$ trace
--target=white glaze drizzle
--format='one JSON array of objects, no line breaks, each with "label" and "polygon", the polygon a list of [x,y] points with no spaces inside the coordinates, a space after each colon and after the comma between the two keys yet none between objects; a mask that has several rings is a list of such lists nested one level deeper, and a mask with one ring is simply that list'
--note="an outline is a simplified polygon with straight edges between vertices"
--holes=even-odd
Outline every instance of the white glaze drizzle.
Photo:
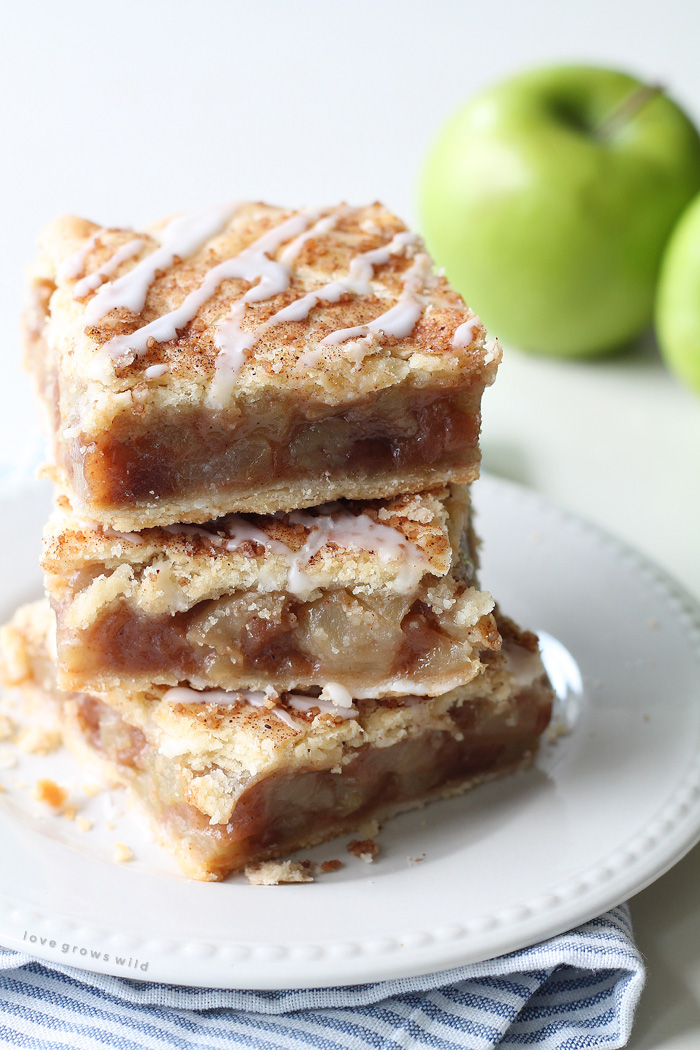
[{"label": "white glaze drizzle", "polygon": [[384,245],[356,256],[350,262],[350,282],[356,282],[363,290],[358,294],[371,294],[371,289],[369,285],[377,266],[386,264],[392,256],[403,254],[409,248],[415,247],[418,243],[418,237],[409,231],[403,231],[393,236],[391,241]]},{"label": "white glaze drizzle", "polygon": [[246,701],[256,708],[263,708],[271,712],[281,721],[297,732],[301,732],[298,724],[288,712],[281,706],[277,704],[273,707],[269,707],[265,701],[269,699],[267,693],[254,691],[244,691],[243,695]]},{"label": "white glaze drizzle", "polygon": [[374,699],[379,700],[383,697],[390,696],[401,701],[404,706],[412,706],[417,703],[430,698],[415,692],[411,693],[410,690],[417,690],[421,689],[421,683],[409,678],[399,678],[392,681],[382,683],[376,688],[357,690],[355,699]]},{"label": "white glaze drizzle", "polygon": [[174,687],[167,690],[163,697],[163,701],[168,703],[188,705],[195,704],[213,704],[222,706],[233,705],[243,702],[257,709],[265,708],[270,714],[274,714],[278,719],[298,733],[302,730],[299,725],[280,704],[271,707],[266,703],[267,694],[260,691],[240,690],[242,691],[208,690],[199,691],[185,687]]},{"label": "white glaze drizzle", "polygon": [[[84,316],[84,322],[87,327],[95,325],[110,311],[117,308],[123,308],[138,315],[143,309],[148,291],[154,280],[158,271],[168,271],[177,259],[185,259],[196,253],[209,239],[219,233],[228,222],[238,205],[229,203],[190,212],[176,218],[166,225],[161,234],[159,247],[143,259],[130,271],[115,281],[104,284],[87,305]],[[119,349],[109,350],[110,355],[117,357],[124,352],[120,344]]]},{"label": "white glaze drizzle", "polygon": [[478,315],[474,317],[458,326],[454,333],[452,340],[452,347],[456,349],[463,349],[470,345],[474,337],[473,329],[481,324]]},{"label": "white glaze drizzle", "polygon": [[[241,325],[245,312],[245,302],[240,300],[233,305],[227,318],[216,327],[215,344],[220,351],[210,393],[210,402],[221,408],[230,396],[236,380],[251,350],[260,338],[274,326],[288,321],[297,322],[307,319],[312,309],[322,302],[338,302],[346,295],[372,295],[371,281],[376,267],[387,263],[392,256],[401,254],[418,243],[416,235],[407,231],[395,235],[387,244],[356,256],[350,261],[348,274],[328,283],[315,291],[306,294],[280,310],[254,329],[244,330]],[[288,264],[296,257],[304,241],[313,235],[330,231],[347,209],[343,205],[335,213],[322,219],[310,230],[293,241],[281,256],[282,260]],[[300,364],[310,367],[315,366],[322,355],[322,351],[314,350],[301,355]]]},{"label": "white glaze drizzle", "polygon": [[[148,542],[148,532],[118,532],[109,525],[101,525],[97,522],[88,521],[80,518],[81,527],[96,531],[101,530],[108,537],[118,540],[122,540],[139,545]],[[221,547],[226,541],[214,532],[210,532],[205,528],[201,528],[197,525],[160,525],[164,532],[168,532],[174,535],[181,533],[188,535],[198,535],[208,540],[215,547]]]},{"label": "white glaze drizzle", "polygon": [[100,229],[94,234],[82,245],[59,264],[56,271],[56,277],[59,282],[76,278],[81,276],[84,271],[87,257],[96,246],[100,235],[106,232],[104,229]]},{"label": "white glaze drizzle", "polygon": [[[302,319],[291,314],[284,318],[280,316],[285,310],[280,311],[262,325],[249,331],[242,329],[241,324],[246,311],[246,302],[259,301],[278,293],[272,291],[269,296],[259,296],[254,299],[250,294],[253,289],[232,305],[227,317],[215,327],[214,343],[219,352],[216,362],[214,375],[209,394],[209,402],[216,407],[222,407],[229,398],[236,380],[254,343],[274,324],[284,320]],[[333,212],[316,221],[311,227],[296,235],[281,254],[279,262],[274,264],[286,271],[287,281],[284,290],[288,287],[291,280],[291,267],[306,241],[315,236],[326,234],[335,227],[340,217],[350,210],[345,206],[341,206]],[[248,252],[260,246],[260,240],[249,247]]]},{"label": "white glaze drizzle", "polygon": [[[163,696],[163,701],[167,703],[188,705],[197,704],[213,704],[222,706],[233,705],[244,702],[257,709],[265,709],[298,733],[302,728],[282,705],[269,706],[268,693],[262,691],[244,690],[237,691],[215,690],[205,690],[201,691],[179,686],[168,689]],[[289,693],[284,695],[288,706],[303,713],[307,713],[315,708],[321,713],[344,719],[357,717],[359,712],[352,706],[338,707],[320,698],[293,693]]]},{"label": "white glaze drizzle", "polygon": [[291,276],[291,266],[287,263],[271,259],[270,255],[278,251],[283,244],[305,232],[319,217],[322,209],[305,209],[265,233],[230,261],[235,272],[232,276],[239,276],[250,283],[259,277],[259,282],[248,290],[243,297],[244,302],[260,302],[280,294],[289,287]]},{"label": "white glaze drizzle", "polygon": [[316,348],[303,353],[298,360],[298,364],[303,367],[312,368],[316,367],[323,356],[323,350]]},{"label": "white glaze drizzle", "polygon": [[373,335],[379,333],[401,339],[407,337],[412,331],[423,312],[424,306],[420,296],[432,273],[432,262],[425,253],[419,253],[405,274],[398,302],[390,309],[366,324],[338,330],[329,334],[320,342],[319,346],[335,346],[351,339],[364,339],[365,346],[369,346]]},{"label": "white glaze drizzle", "polygon": [[312,227],[296,237],[281,253],[280,261],[283,265],[290,266],[298,256],[307,241],[320,235],[324,235],[333,230],[341,217],[349,213],[351,209],[344,205],[340,205],[334,212],[318,220]]},{"label": "white glaze drizzle", "polygon": [[356,718],[360,712],[353,706],[338,706],[334,703],[326,701],[321,698],[303,696],[296,694],[287,694],[286,701],[289,706],[304,713],[307,713],[314,708],[318,708],[320,713],[325,714],[330,714],[337,718],[345,719]]},{"label": "white glaze drizzle", "polygon": [[425,570],[428,560],[424,552],[395,529],[377,522],[364,513],[355,515],[347,511],[316,517],[301,511],[296,511],[288,516],[291,523],[302,525],[310,530],[302,548],[292,556],[289,572],[288,587],[290,593],[303,598],[322,585],[322,581],[309,575],[305,570],[314,556],[329,542],[335,542],[338,546],[373,551],[384,564],[400,558],[404,563],[394,579],[393,588],[400,593],[409,593],[414,589]]},{"label": "white glaze drizzle", "polygon": [[[293,594],[303,599],[328,582],[320,575],[312,576],[305,571],[313,557],[330,541],[340,547],[373,552],[385,566],[393,561],[403,562],[394,577],[393,590],[403,594],[412,593],[429,564],[429,559],[421,548],[411,542],[395,528],[375,521],[365,513],[355,514],[343,509],[337,510],[334,504],[328,504],[325,513],[317,516],[303,511],[292,512],[288,517],[289,523],[303,526],[307,531],[305,542],[297,552],[283,542],[270,536],[241,515],[231,514],[216,524],[218,531],[212,531],[202,526],[183,524],[160,526],[161,530],[173,536],[190,536],[203,539],[213,547],[233,553],[247,541],[258,544],[271,554],[280,555],[288,565],[287,589]],[[105,536],[139,544],[147,542],[147,534],[136,532],[119,532],[86,520],[81,522],[82,527],[95,531],[101,528]],[[339,684],[329,683],[326,689],[344,690]]]},{"label": "white glaze drizzle", "polygon": [[145,542],[145,538],[141,533],[135,532],[122,532],[88,519],[80,518],[76,518],[75,522],[81,529],[92,532],[101,532],[107,538],[128,542],[134,545],[140,545]]},{"label": "white glaze drizzle", "polygon": [[144,375],[148,379],[160,378],[162,376],[168,371],[169,367],[165,362],[160,364],[155,364],[146,368]]},{"label": "white glaze drizzle", "polygon": [[242,300],[238,300],[232,306],[226,318],[217,325],[214,341],[216,347],[219,352],[215,364],[215,371],[208,397],[208,401],[216,407],[223,407],[230,396],[235,381],[245,362],[247,356],[255,341],[255,332],[244,331],[240,325],[246,310],[246,303]]},{"label": "white glaze drizzle", "polygon": [[313,577],[305,571],[311,560],[327,543],[334,542],[340,547],[373,551],[385,565],[396,559],[403,562],[396,574],[392,587],[399,593],[409,593],[414,590],[429,563],[426,555],[419,547],[409,541],[396,529],[375,521],[364,513],[355,515],[347,510],[315,516],[301,511],[291,512],[289,523],[302,525],[309,532],[303,545],[296,553],[281,541],[273,538],[240,515],[229,515],[220,525],[220,530],[225,532],[224,536],[197,525],[178,524],[161,527],[169,534],[201,537],[215,547],[234,552],[246,541],[256,542],[271,553],[281,555],[288,563],[288,589],[294,596],[305,598],[325,583],[322,579]]},{"label": "white glaze drizzle", "polygon": [[[178,308],[157,318],[132,333],[113,337],[105,345],[103,349],[117,366],[129,364],[155,343],[168,342],[176,337],[178,330],[185,327],[214,295],[225,280],[241,279],[251,283],[260,278],[243,296],[243,302],[261,301],[279,294],[288,288],[291,273],[288,267],[268,257],[286,241],[304,231],[319,214],[318,210],[307,210],[297,214],[268,231],[236,256],[224,260],[209,270],[200,285],[189,294]],[[96,296],[88,306],[95,302]]]},{"label": "white glaze drizzle", "polygon": [[226,548],[229,552],[237,550],[245,541],[251,541],[262,545],[272,553],[281,554],[285,556],[289,555],[289,548],[283,543],[271,537],[248,521],[239,515],[233,515],[226,519],[224,526],[228,538],[225,543]]},{"label": "white glaze drizzle", "polygon": [[333,704],[343,708],[348,708],[352,707],[353,701],[352,695],[347,688],[340,683],[336,682],[327,682],[322,691],[322,697],[327,698]]},{"label": "white glaze drizzle", "polygon": [[[280,554],[287,556],[291,553],[289,548],[281,542],[269,536],[240,515],[231,515],[218,524],[220,532],[212,532],[200,526],[181,524],[162,526],[163,530],[172,535],[186,535],[200,537],[206,540],[214,547],[223,547],[229,552],[233,552],[240,548],[244,542],[251,541],[261,545],[271,553]],[[226,535],[219,535],[222,530]]]},{"label": "white glaze drizzle", "polygon": [[180,535],[196,537],[204,539],[215,547],[223,547],[225,541],[223,537],[202,527],[193,525],[183,524],[174,524],[161,527],[165,533],[176,536]]},{"label": "white glaze drizzle", "polygon": [[73,291],[73,298],[78,300],[85,298],[91,292],[104,283],[104,279],[112,274],[121,264],[139,253],[145,243],[145,238],[136,238],[123,245],[96,271],[84,277],[75,284]]},{"label": "white glaze drizzle", "polygon": [[110,526],[102,526],[102,530],[105,536],[128,542],[134,545],[142,545],[145,541],[144,537],[139,532],[123,532],[112,529]]}]

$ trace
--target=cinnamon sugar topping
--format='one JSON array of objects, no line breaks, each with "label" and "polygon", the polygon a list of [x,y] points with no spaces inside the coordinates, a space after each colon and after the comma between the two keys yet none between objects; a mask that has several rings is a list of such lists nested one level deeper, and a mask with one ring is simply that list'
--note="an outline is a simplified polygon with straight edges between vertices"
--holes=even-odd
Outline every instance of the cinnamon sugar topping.
[{"label": "cinnamon sugar topping", "polygon": [[[315,211],[306,211],[294,216],[270,230],[251,245],[236,256],[226,259],[208,271],[202,283],[189,294],[178,308],[160,316],[131,334],[116,336],[109,340],[103,349],[117,366],[128,364],[151,347],[151,338],[157,343],[169,341],[194,318],[203,305],[216,293],[223,281],[236,278],[251,282],[259,277],[259,282],[249,289],[242,298],[246,302],[256,302],[279,294],[289,286],[290,268],[269,258],[287,240],[303,232],[319,213]],[[113,306],[130,304],[133,312],[140,312],[143,308],[148,287],[156,273],[152,263],[144,268],[141,281],[126,287],[127,297],[121,301],[105,296],[105,300]],[[208,223],[204,221],[188,243],[200,247],[202,242],[200,231],[218,232],[234,210],[231,206],[226,210],[218,209]],[[100,292],[85,310],[87,324],[99,319],[104,305],[94,306]],[[166,266],[160,265],[157,269],[168,269],[179,252],[170,247],[171,240],[167,240],[168,248],[160,249],[169,261]],[[127,281],[139,270],[138,266],[121,280]],[[158,251],[144,261],[144,265],[158,255]]]},{"label": "cinnamon sugar topping", "polygon": [[[126,274],[117,280],[103,285],[86,307],[84,318],[86,326],[94,326],[112,309],[125,309],[138,315],[143,309],[148,291],[158,272],[166,271],[171,268],[176,258],[183,259],[193,254],[222,229],[236,209],[236,205],[228,204],[194,211],[180,216],[171,221],[162,232],[160,246]],[[124,354],[125,349],[122,343],[114,344],[109,352],[114,359]],[[139,330],[143,339],[148,326]],[[146,342],[153,332],[149,331],[145,336]]]},{"label": "cinnamon sugar topping", "polygon": [[97,270],[78,281],[73,290],[73,299],[83,299],[92,291],[100,287],[108,276],[117,270],[122,263],[132,258],[140,252],[146,242],[144,238],[135,238],[117,249],[110,259]]},{"label": "cinnamon sugar topping", "polygon": [[[213,401],[222,405],[244,363],[248,353],[259,339],[274,326],[289,321],[299,321],[307,319],[311,311],[322,302],[337,303],[344,297],[355,295],[372,295],[371,281],[376,267],[387,263],[392,256],[405,253],[409,248],[414,248],[419,241],[414,234],[406,231],[395,235],[388,244],[355,256],[350,263],[348,275],[328,283],[317,290],[307,293],[275,313],[266,322],[247,332],[240,327],[245,313],[245,299],[234,304],[228,318],[218,326],[215,342],[221,351],[211,395]],[[310,231],[298,238],[282,254],[282,263],[288,265],[297,254],[303,240],[318,232],[329,232],[342,214],[350,210],[342,205],[336,212],[319,221]],[[322,345],[345,341],[332,337],[343,333],[333,333],[320,344]],[[318,359],[310,360],[313,354],[320,356],[320,351],[311,351],[305,356],[309,365],[316,364]]]},{"label": "cinnamon sugar topping", "polygon": [[[218,352],[209,398],[213,406],[223,407],[231,393],[232,386],[254,345],[275,325],[305,320],[319,303],[336,304],[347,298],[375,296],[372,284],[375,269],[388,263],[396,255],[415,255],[415,259],[404,275],[397,303],[365,324],[333,331],[320,341],[319,347],[336,346],[351,340],[360,342],[349,351],[358,368],[373,340],[384,338],[404,339],[411,333],[425,308],[424,289],[433,279],[430,258],[418,250],[421,241],[409,231],[395,232],[387,243],[352,257],[346,274],[298,297],[252,328],[243,328],[247,305],[275,298],[288,289],[294,276],[293,263],[308,240],[329,234],[342,219],[357,210],[344,205],[332,210],[304,209],[270,228],[245,248],[211,267],[179,305],[132,331],[111,336],[98,352],[94,373],[98,379],[108,361],[122,369],[160,343],[173,341],[217,292],[224,281],[243,280],[250,287],[232,303],[227,316],[213,327],[213,343]],[[196,253],[227,224],[239,206],[229,205],[184,215],[171,221],[162,232],[160,245],[120,278],[106,281],[125,261],[140,253],[147,241],[139,236],[120,246],[102,266],[77,282],[72,295],[78,300],[96,291],[84,310],[85,329],[95,326],[115,308],[141,315],[149,289],[158,274],[167,273],[175,263]],[[97,239],[98,234],[60,266],[64,278],[77,277]],[[460,347],[466,346],[467,329],[463,324],[455,337]]]}]

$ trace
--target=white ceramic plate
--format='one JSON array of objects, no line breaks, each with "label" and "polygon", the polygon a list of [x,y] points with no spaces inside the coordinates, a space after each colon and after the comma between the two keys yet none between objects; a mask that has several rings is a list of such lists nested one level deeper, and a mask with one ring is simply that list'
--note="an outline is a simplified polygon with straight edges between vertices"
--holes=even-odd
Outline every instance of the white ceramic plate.
[{"label": "white ceramic plate", "polygon": [[[372,866],[345,854],[344,843],[325,844],[305,856],[345,859],[343,869],[311,885],[253,887],[239,876],[219,885],[186,882],[133,815],[123,815],[119,792],[86,800],[79,786],[89,779],[62,754],[23,759],[17,768],[0,772],[0,937],[0,942],[47,959],[129,977],[201,986],[275,988],[356,983],[427,972],[497,955],[561,932],[624,900],[664,872],[700,838],[700,621],[697,608],[653,566],[603,533],[521,488],[486,478],[475,489],[479,531],[484,537],[482,580],[509,614],[546,635],[546,656],[563,698],[557,717],[570,731],[544,747],[538,768],[388,822],[380,835],[381,855]],[[26,484],[0,492],[0,567],[3,581],[2,620],[21,602],[39,594],[38,538],[48,507],[48,493]],[[53,776],[68,787],[94,825],[87,833],[63,817],[47,816],[28,788],[38,776]],[[136,859],[120,867],[111,859],[116,839],[130,845]]]}]

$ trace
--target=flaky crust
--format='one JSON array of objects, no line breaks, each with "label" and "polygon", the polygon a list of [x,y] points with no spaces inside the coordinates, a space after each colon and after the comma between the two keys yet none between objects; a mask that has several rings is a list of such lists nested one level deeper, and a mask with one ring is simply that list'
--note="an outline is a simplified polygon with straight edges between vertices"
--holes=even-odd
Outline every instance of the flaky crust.
[{"label": "flaky crust", "polygon": [[[45,529],[42,565],[46,574],[49,592],[60,602],[71,590],[71,575],[93,565],[108,575],[126,565],[129,571],[123,585],[132,590],[138,579],[137,605],[156,615],[190,608],[194,603],[236,590],[284,591],[288,584],[291,557],[302,549],[319,514],[254,516],[236,516],[209,523],[200,529],[175,526],[123,533],[77,517],[65,499],[60,499]],[[411,581],[416,585],[425,574],[443,578],[459,559],[459,539],[468,524],[469,498],[466,488],[450,489],[445,487],[427,492],[404,495],[391,500],[356,502],[327,508],[362,515],[396,533],[395,546],[373,546],[370,538],[363,548],[336,532],[313,554],[303,568],[311,587],[346,587],[363,593],[395,589],[399,575],[412,566]],[[252,532],[282,545],[282,549],[267,549],[255,540],[243,538]],[[240,543],[228,539],[240,531]]]},{"label": "flaky crust", "polygon": [[[181,305],[217,264],[240,253],[269,230],[300,213],[252,202],[235,209],[223,229],[187,258],[158,273],[149,288],[141,312],[116,307],[93,325],[85,325],[85,308],[97,292],[92,290],[79,300],[73,297],[78,281],[97,273],[124,245],[142,239],[142,249],[109,274],[110,281],[125,275],[159,246],[164,221],[141,233],[126,229],[107,229],[68,215],[45,228],[32,278],[42,304],[51,288],[45,332],[47,344],[58,359],[61,373],[73,379],[80,406],[79,419],[85,435],[101,430],[126,397],[156,399],[165,409],[205,398],[220,353],[215,344],[216,329],[251,284],[243,279],[225,280],[174,339],[156,343],[130,363],[95,370],[96,359],[112,364],[100,351],[113,336],[129,334]],[[263,334],[251,349],[231,394],[231,400],[259,396],[261,391],[281,388],[313,401],[340,405],[407,380],[418,386],[463,382],[465,372],[488,381],[494,377],[499,353],[485,350],[485,331],[444,278],[426,275],[424,313],[406,338],[376,336],[359,364],[344,344],[325,346],[317,361],[306,357],[333,331],[362,325],[396,305],[403,291],[402,279],[422,245],[417,241],[373,271],[370,294],[346,294],[337,302],[319,302],[303,320],[282,322]],[[319,211],[320,216],[339,213],[333,230],[306,238],[295,258],[289,287],[271,298],[247,303],[242,325],[246,331],[258,328],[283,307],[347,274],[353,257],[385,246],[398,234],[407,232],[404,224],[379,204],[362,208]],[[76,277],[65,273],[65,263],[92,240],[96,239]],[[474,320],[473,337],[464,348],[451,346],[457,327]],[[147,379],[146,370],[155,366],[168,366],[163,375]],[[281,257],[290,240],[269,256]]]},{"label": "flaky crust", "polygon": [[[479,475],[480,455],[476,448],[468,464],[448,468],[404,470],[399,473],[388,471],[377,471],[353,477],[336,478],[321,474],[314,478],[258,485],[246,495],[236,495],[234,500],[226,493],[208,493],[206,499],[193,501],[192,497],[185,494],[131,507],[110,507],[108,511],[91,505],[84,507],[85,513],[93,513],[104,524],[121,531],[141,530],[177,522],[205,524],[211,519],[223,516],[232,511],[247,514],[273,514],[279,511],[287,513],[295,509],[316,507],[337,499],[361,501],[388,499],[408,493],[417,493],[446,485],[464,487],[476,481]],[[78,502],[64,471],[59,465],[52,464],[41,468],[42,477],[52,482],[65,500]]]}]

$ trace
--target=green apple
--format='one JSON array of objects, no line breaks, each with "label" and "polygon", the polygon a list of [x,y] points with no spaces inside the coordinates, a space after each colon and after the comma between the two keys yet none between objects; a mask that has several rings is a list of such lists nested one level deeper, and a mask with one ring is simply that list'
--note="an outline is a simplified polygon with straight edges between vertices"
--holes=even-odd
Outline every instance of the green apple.
[{"label": "green apple", "polygon": [[685,212],[676,227],[668,244],[662,263],[656,302],[656,331],[662,354],[671,369],[700,394],[700,196],[697,196]]},{"label": "green apple", "polygon": [[420,184],[419,201],[426,244],[451,281],[496,336],[523,349],[554,355],[594,355],[616,350],[651,324],[657,275],[664,246],[681,211],[700,188],[700,136],[687,116],[662,92],[618,71],[570,65],[517,75],[470,100],[445,126],[427,157]]}]

